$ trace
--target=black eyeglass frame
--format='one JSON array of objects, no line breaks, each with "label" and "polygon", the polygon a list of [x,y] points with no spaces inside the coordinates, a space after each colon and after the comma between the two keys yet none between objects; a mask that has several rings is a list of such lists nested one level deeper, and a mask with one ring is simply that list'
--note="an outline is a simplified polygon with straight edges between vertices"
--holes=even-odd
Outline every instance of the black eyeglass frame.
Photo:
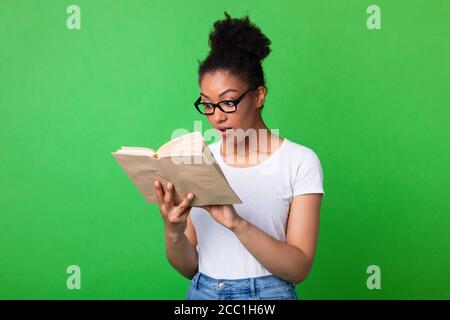
[{"label": "black eyeglass frame", "polygon": [[[213,109],[212,113],[205,113],[200,110],[199,106],[201,103],[201,96],[195,101],[194,105],[199,113],[200,113],[204,115],[213,115],[217,107],[218,108],[223,112],[226,113],[232,113],[236,112],[238,104],[245,96],[249,91],[252,91],[252,88],[249,88],[236,99],[234,100],[224,100],[217,103],[217,104],[209,102],[208,103],[204,103],[202,104],[212,105]],[[219,105],[225,102],[231,102],[234,104],[235,110],[231,111],[227,111],[223,110]]]}]

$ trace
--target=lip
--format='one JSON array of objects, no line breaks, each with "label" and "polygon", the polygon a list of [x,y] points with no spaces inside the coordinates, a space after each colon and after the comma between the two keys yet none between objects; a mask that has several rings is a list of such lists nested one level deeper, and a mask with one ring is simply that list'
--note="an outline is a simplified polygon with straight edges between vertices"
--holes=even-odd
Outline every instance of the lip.
[{"label": "lip", "polygon": [[216,130],[219,135],[223,137],[227,136],[231,132],[232,128],[229,128],[223,131],[219,130],[220,129],[222,128],[216,128]]}]

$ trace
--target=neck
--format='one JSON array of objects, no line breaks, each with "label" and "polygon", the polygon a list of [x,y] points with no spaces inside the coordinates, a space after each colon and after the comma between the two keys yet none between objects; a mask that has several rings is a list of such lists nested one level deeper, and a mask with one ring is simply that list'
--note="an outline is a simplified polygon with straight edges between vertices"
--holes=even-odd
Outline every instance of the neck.
[{"label": "neck", "polygon": [[253,154],[266,154],[270,153],[272,144],[275,137],[266,126],[263,121],[257,121],[253,126],[245,131],[244,132],[243,136],[239,137],[239,134],[234,137],[229,137],[222,140],[221,154],[227,157],[231,156],[239,158],[247,158]]}]

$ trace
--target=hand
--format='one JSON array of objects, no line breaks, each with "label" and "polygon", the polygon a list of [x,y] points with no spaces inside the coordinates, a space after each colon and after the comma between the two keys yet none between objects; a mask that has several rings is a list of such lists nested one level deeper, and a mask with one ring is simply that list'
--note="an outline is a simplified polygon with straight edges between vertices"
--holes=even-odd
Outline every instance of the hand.
[{"label": "hand", "polygon": [[204,206],[199,206],[210,213],[210,214],[216,221],[232,231],[242,222],[245,220],[238,215],[233,205],[206,205]]},{"label": "hand", "polygon": [[172,183],[168,182],[166,190],[165,192],[160,181],[156,180],[154,182],[155,192],[159,207],[164,223],[167,232],[172,236],[178,236],[184,234],[187,227],[187,218],[189,214],[191,209],[190,204],[194,196],[192,193],[188,193],[188,194],[181,202],[177,204],[174,202],[174,198],[173,193],[174,187]]}]

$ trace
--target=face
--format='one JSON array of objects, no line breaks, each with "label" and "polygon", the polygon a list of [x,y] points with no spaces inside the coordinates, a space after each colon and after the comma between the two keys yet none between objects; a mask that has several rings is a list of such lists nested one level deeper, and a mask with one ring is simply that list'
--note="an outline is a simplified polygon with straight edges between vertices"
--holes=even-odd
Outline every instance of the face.
[{"label": "face", "polygon": [[[242,129],[245,131],[248,129],[253,128],[257,130],[264,127],[261,118],[259,109],[263,104],[265,96],[265,88],[262,86],[254,90],[249,91],[239,103],[235,112],[231,113],[222,112],[219,108],[215,108],[214,114],[206,116],[210,124],[219,131],[218,133],[224,140],[232,138],[232,131],[220,130],[221,128]],[[205,73],[200,84],[202,102],[208,102],[217,103],[224,100],[235,100],[250,87],[249,85],[238,77],[226,71],[218,71]],[[234,141],[238,143],[236,135]]]}]

